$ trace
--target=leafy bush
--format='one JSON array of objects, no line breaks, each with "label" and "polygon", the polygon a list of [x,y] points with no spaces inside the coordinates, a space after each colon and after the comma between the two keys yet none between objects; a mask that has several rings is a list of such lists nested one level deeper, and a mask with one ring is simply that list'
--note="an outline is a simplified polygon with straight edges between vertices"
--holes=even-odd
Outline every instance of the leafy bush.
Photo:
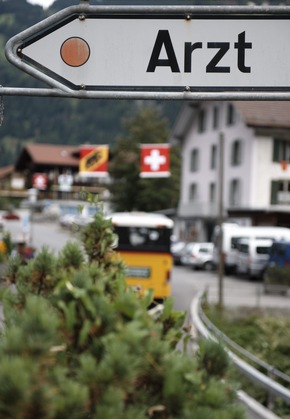
[{"label": "leafy bush", "polygon": [[265,278],[264,282],[267,284],[287,285],[288,287],[290,284],[290,267],[289,267],[269,266],[271,267],[268,267],[265,274]]},{"label": "leafy bush", "polygon": [[177,351],[176,346],[183,335],[184,313],[173,312],[173,299],[166,299],[163,314],[156,320],[148,313],[148,307],[153,303],[151,292],[141,295],[126,287],[123,263],[111,248],[114,238],[110,223],[98,212],[92,224],[85,227],[82,234],[83,247],[68,243],[60,254],[56,256],[46,248],[24,266],[12,259],[7,273],[14,286],[1,292],[5,316],[5,327],[2,332],[0,343],[0,418],[16,419],[97,419],[179,418],[214,419],[238,419],[244,417],[242,409],[236,402],[235,389],[227,379],[227,359],[221,347],[214,342],[202,344],[199,354],[193,357]]}]

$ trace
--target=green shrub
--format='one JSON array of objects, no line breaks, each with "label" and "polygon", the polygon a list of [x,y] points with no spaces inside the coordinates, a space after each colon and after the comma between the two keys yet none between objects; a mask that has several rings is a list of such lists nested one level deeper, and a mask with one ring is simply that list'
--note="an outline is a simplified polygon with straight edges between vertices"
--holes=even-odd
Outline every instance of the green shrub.
[{"label": "green shrub", "polygon": [[8,289],[2,292],[5,317],[5,324],[0,341],[0,417],[15,419],[92,419],[130,418],[201,419],[237,419],[245,417],[243,411],[237,402],[235,390],[226,377],[227,358],[220,345],[213,342],[201,344],[199,355],[192,356],[176,351],[176,345],[183,335],[184,313],[174,312],[172,299],[166,300],[162,316],[155,320],[147,311],[152,302],[152,293],[148,292],[142,296],[126,286],[124,265],[112,249],[114,237],[110,223],[99,212],[91,225],[84,228],[82,235],[88,263],[84,262],[81,247],[69,244],[59,255],[55,255],[46,248],[24,266],[12,260],[8,271],[16,289],[12,292]]},{"label": "green shrub", "polygon": [[285,285],[289,286],[290,284],[290,267],[271,266],[267,268],[264,282],[267,284],[272,284]]}]

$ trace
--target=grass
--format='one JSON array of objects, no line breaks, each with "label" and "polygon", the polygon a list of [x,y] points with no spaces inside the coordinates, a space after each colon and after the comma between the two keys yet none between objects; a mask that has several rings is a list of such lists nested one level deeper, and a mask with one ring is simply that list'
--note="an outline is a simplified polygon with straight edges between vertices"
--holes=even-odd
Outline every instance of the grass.
[{"label": "grass", "polygon": [[[286,374],[290,376],[290,311],[276,309],[266,310],[241,307],[233,309],[225,308],[222,312],[215,306],[204,303],[203,310],[206,315],[213,324],[228,337],[260,359]],[[268,394],[262,389],[254,385],[247,379],[235,370],[230,373],[240,382],[241,388],[263,404],[267,406],[268,400]],[[274,405],[274,412],[283,419],[290,419],[290,406],[281,400],[276,398]],[[284,381],[280,384],[287,386]],[[258,366],[254,365],[255,369]]]}]

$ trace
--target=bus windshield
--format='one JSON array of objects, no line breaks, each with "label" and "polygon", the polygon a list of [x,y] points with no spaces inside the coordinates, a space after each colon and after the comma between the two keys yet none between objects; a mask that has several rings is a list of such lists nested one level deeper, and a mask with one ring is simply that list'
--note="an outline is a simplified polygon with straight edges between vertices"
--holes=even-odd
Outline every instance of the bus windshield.
[{"label": "bus windshield", "polygon": [[171,229],[163,227],[164,228],[153,227],[119,226],[115,226],[115,232],[118,237],[117,250],[123,250],[151,252],[170,252],[170,246],[171,242],[170,238],[172,233]]}]

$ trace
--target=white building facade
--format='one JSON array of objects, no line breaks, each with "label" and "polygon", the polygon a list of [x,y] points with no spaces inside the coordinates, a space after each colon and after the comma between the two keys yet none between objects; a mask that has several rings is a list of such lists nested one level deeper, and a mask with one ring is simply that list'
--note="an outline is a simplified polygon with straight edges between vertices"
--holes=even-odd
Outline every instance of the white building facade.
[{"label": "white building facade", "polygon": [[[223,185],[222,205],[224,218],[245,225],[281,225],[290,227],[290,167],[287,163],[290,158],[290,105],[286,102],[188,102],[183,107],[173,128],[170,139],[171,143],[178,142],[181,148],[182,162],[182,170],[180,192],[180,200],[178,208],[178,235],[186,240],[209,241],[219,214],[220,203],[219,194],[221,181]],[[220,153],[220,136],[224,137],[224,150],[222,159]],[[221,164],[223,168],[223,183],[220,174]]]}]

